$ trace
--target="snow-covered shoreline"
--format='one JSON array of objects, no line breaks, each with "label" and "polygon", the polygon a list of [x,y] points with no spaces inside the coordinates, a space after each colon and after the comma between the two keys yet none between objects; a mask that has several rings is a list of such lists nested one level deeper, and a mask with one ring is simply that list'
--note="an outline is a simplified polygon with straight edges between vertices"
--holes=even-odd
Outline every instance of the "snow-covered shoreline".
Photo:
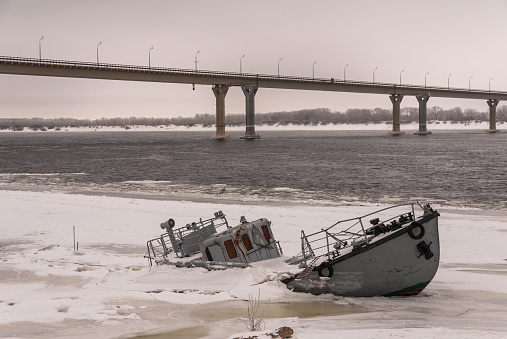
[{"label": "snow-covered shoreline", "polygon": [[[48,133],[79,132],[127,132],[172,131],[187,131],[203,132],[207,131],[214,132],[216,127],[213,125],[202,126],[204,125],[182,126],[173,125],[149,126],[133,125],[135,126],[109,126],[87,127],[65,127],[57,129],[33,130],[26,126],[22,131],[6,129],[0,130],[0,133],[16,133],[25,132]],[[300,124],[283,124],[271,125],[263,124],[256,126],[256,132],[269,131],[296,131],[300,130],[317,131],[354,131],[361,130],[384,131],[392,131],[392,123],[371,123],[369,124]],[[482,122],[458,123],[439,121],[434,122],[429,122],[427,126],[428,131],[453,130],[485,130],[489,129],[489,122]],[[417,131],[419,127],[418,123],[401,123],[401,130],[406,131],[413,132]],[[238,126],[226,126],[226,131],[237,131],[244,132],[245,126],[242,125]],[[497,122],[497,128],[502,130],[503,122]]]},{"label": "snow-covered shoreline", "polygon": [[[241,214],[250,220],[265,217],[272,221],[275,237],[280,241],[286,257],[299,252],[299,233],[302,228],[309,231],[328,225],[339,219],[371,212],[377,206],[324,206],[300,203],[284,205],[269,202],[258,204],[237,204],[232,201],[209,202],[148,200],[138,198],[82,195],[61,193],[0,190],[0,204],[3,218],[0,231],[0,337],[13,336],[23,338],[76,337],[124,338],[142,334],[179,333],[189,337],[220,338],[248,336],[241,322],[236,319],[234,311],[240,316],[249,294],[260,294],[263,301],[270,304],[273,314],[265,322],[265,330],[255,334],[262,338],[269,338],[262,334],[287,325],[295,330],[294,338],[374,338],[426,336],[433,337],[446,336],[450,338],[505,337],[507,330],[504,320],[507,315],[506,258],[503,248],[507,237],[507,216],[494,212],[435,207],[440,211],[441,264],[436,277],[420,296],[406,298],[343,298],[332,296],[315,296],[291,292],[275,278],[281,273],[275,260],[247,268],[210,272],[203,269],[180,269],[170,266],[149,267],[144,255],[146,241],[162,233],[158,224],[172,216],[179,224],[209,217],[218,210],[223,210],[232,224],[238,223]],[[329,308],[323,315],[306,317],[297,305],[307,309],[321,305]],[[73,250],[73,227],[80,250]],[[279,311],[287,305],[291,312]]]}]

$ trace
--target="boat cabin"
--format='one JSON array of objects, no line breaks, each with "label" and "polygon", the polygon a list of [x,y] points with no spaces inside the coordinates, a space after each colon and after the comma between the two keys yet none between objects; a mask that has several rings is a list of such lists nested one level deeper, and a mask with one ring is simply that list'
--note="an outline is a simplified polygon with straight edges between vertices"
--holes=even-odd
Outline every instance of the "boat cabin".
[{"label": "boat cabin", "polygon": [[156,238],[147,241],[147,257],[151,266],[155,260],[156,264],[167,262],[169,254],[174,253],[178,258],[189,257],[201,253],[203,262],[247,264],[253,262],[279,257],[282,253],[279,242],[274,239],[269,220],[262,218],[249,223],[242,215],[239,226],[231,227],[222,211],[214,213],[214,217],[206,220],[201,219],[197,222],[193,222],[181,227],[175,227],[175,222],[172,218],[161,224],[161,228],[167,232]]},{"label": "boat cabin", "polygon": [[268,219],[262,218],[248,223],[242,216],[240,225],[226,230],[221,233],[214,234],[202,241],[199,245],[204,261],[219,262],[226,262],[249,263],[273,258],[280,257],[282,252],[278,241],[275,240],[271,229],[271,224]]}]

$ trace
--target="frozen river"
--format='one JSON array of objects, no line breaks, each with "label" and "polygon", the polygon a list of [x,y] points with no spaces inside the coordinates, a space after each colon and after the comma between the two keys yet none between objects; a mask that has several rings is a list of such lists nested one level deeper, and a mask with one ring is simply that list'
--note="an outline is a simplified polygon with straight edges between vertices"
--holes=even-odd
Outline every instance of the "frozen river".
[{"label": "frozen river", "polygon": [[[264,216],[272,220],[275,237],[280,241],[286,257],[299,252],[299,230],[313,231],[344,217],[364,214],[378,206],[337,206],[289,203],[238,204],[233,201],[219,203],[123,198],[44,192],[34,192],[1,190],[2,222],[0,229],[0,337],[40,338],[71,337],[123,338],[164,333],[157,338],[234,338],[247,335],[243,324],[235,317],[242,316],[249,294],[260,295],[263,303],[268,305],[269,315],[259,336],[286,325],[294,330],[296,338],[389,338],[393,337],[504,338],[507,334],[507,289],[506,285],[507,266],[504,245],[507,240],[507,216],[503,212],[455,209],[433,206],[440,211],[441,265],[435,278],[418,297],[344,298],[330,295],[316,296],[288,291],[277,279],[280,274],[275,261],[258,263],[249,268],[209,272],[201,268],[183,269],[172,266],[149,267],[145,254],[145,241],[162,233],[159,224],[170,217],[181,223],[208,217],[218,210],[223,210],[232,224],[237,223],[242,214],[250,220]],[[80,250],[73,251],[73,225]]]}]

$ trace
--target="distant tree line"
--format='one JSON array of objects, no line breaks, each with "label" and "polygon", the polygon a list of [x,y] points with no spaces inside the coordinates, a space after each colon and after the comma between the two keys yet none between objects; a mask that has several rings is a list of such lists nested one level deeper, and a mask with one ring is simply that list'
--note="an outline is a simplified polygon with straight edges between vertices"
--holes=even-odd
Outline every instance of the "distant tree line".
[{"label": "distant tree line", "polygon": [[[48,130],[72,127],[84,127],[95,128],[103,126],[108,127],[114,126],[128,129],[131,126],[166,126],[170,125],[185,126],[201,125],[206,126],[213,126],[216,121],[215,114],[197,114],[193,117],[157,118],[147,118],[143,117],[86,119],[58,118],[53,119],[37,118],[6,118],[0,119],[0,130],[21,130],[26,127],[35,130]],[[365,124],[392,123],[392,110],[379,108],[371,109],[349,109],[344,112],[332,111],[326,108],[318,108],[286,112],[256,113],[256,124],[278,125],[297,124],[301,125],[328,124]],[[459,107],[446,110],[436,105],[427,109],[427,121],[442,121],[451,123],[481,121],[489,121],[489,112],[481,112],[475,109],[463,109]],[[405,107],[400,110],[402,123],[418,122],[418,107]],[[245,113],[227,114],[225,123],[230,126],[245,124]],[[507,106],[497,107],[497,121],[507,121]]]}]

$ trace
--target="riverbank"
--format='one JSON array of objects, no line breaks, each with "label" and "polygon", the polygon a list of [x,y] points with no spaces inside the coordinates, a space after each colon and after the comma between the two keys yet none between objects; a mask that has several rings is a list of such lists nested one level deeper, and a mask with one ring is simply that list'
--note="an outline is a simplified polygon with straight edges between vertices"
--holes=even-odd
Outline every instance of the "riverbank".
[{"label": "riverbank", "polygon": [[[154,126],[143,126],[139,125],[117,126],[75,127],[66,127],[49,129],[44,127],[33,129],[27,127],[15,129],[1,129],[0,133],[30,132],[45,133],[84,132],[99,132],[103,131],[107,132],[116,131],[128,132],[165,131],[210,131],[210,133],[215,133],[215,125],[197,125],[187,126],[168,125]],[[392,123],[350,124],[324,124],[320,123],[316,124],[304,124],[280,123],[275,125],[262,124],[256,126],[256,132],[269,131],[314,130],[335,131],[375,130],[388,132],[392,130]],[[434,121],[428,123],[427,127],[428,131],[455,130],[485,130],[489,129],[489,122],[460,122]],[[401,123],[401,130],[412,133],[418,131],[419,127],[418,123]],[[244,132],[246,126],[242,125],[236,125],[232,126],[226,126],[226,131]],[[503,122],[497,122],[497,128],[502,130]]]},{"label": "riverbank", "polygon": [[[182,269],[171,266],[150,267],[144,257],[146,241],[162,234],[159,224],[171,217],[179,224],[212,216],[215,211],[223,210],[231,224],[237,224],[242,214],[249,220],[265,217],[272,221],[274,234],[280,242],[286,258],[299,252],[299,230],[312,231],[330,225],[336,220],[364,214],[380,206],[324,206],[301,204],[282,205],[269,203],[250,205],[245,203],[180,200],[148,200],[130,197],[96,196],[47,192],[13,191],[0,190],[0,204],[3,210],[0,232],[0,336],[26,338],[85,337],[121,338],[164,333],[167,338],[233,338],[250,336],[236,316],[242,316],[249,295],[259,295],[271,311],[264,330],[255,334],[261,338],[283,325],[294,329],[294,338],[376,338],[425,336],[434,337],[445,335],[449,338],[505,337],[507,330],[504,320],[507,315],[507,288],[504,282],[507,266],[503,248],[507,238],[507,216],[492,212],[434,207],[440,211],[441,264],[436,277],[420,296],[404,298],[343,298],[329,295],[317,296],[291,292],[276,279],[280,274],[275,261],[254,265],[250,268],[208,272],[201,268]],[[80,249],[73,249],[73,227]]]}]

